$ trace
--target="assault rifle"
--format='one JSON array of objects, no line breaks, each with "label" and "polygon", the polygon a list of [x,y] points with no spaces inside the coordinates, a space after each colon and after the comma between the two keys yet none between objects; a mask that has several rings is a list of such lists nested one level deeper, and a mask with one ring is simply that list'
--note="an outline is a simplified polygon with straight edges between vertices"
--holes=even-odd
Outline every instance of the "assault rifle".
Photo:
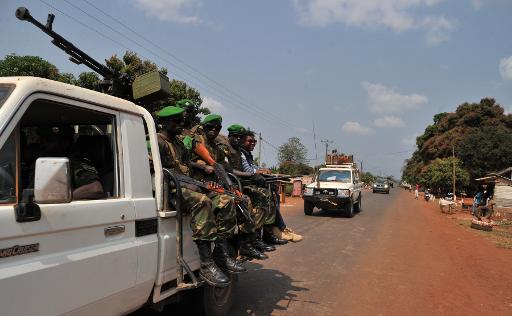
[{"label": "assault rifle", "polygon": [[127,74],[115,72],[103,64],[97,61],[74,45],[52,29],[55,14],[48,14],[46,25],[36,20],[25,7],[18,7],[15,13],[16,17],[20,20],[30,22],[52,38],[52,43],[70,56],[69,60],[76,64],[83,64],[105,78],[99,82],[99,87],[102,92],[131,101],[153,101],[164,98],[170,95],[170,85],[167,77],[157,71],[150,72],[138,77],[132,82]]},{"label": "assault rifle", "polygon": [[176,173],[175,176],[180,183],[187,184],[198,187],[205,190],[227,195],[235,200],[237,207],[243,216],[250,222],[252,222],[252,219],[247,208],[245,199],[241,197],[238,193],[225,189],[221,184],[214,182],[205,182],[189,177],[185,175]]},{"label": "assault rifle", "polygon": [[274,183],[280,181],[288,181],[294,177],[290,176],[276,176],[268,174],[260,174],[265,178],[265,182],[268,183]]}]

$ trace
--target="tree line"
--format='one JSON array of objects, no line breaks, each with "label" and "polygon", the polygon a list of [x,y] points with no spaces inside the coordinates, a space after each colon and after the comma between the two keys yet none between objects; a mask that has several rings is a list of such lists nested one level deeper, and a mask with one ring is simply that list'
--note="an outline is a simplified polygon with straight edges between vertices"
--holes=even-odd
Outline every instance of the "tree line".
[{"label": "tree line", "polygon": [[445,112],[437,114],[433,117],[433,124],[427,126],[423,134],[416,138],[416,149],[410,158],[406,160],[402,172],[402,180],[413,184],[417,183],[430,189],[445,192],[451,192],[453,165],[455,168],[457,189],[472,192],[476,187],[475,179],[482,177],[489,173],[509,167],[512,163],[512,114],[506,114],[504,108],[492,98],[484,98],[478,103],[464,103],[458,106],[455,112]]},{"label": "tree line", "polygon": [[[19,56],[15,54],[8,54],[4,59],[0,59],[0,76],[29,76],[45,78],[66,83],[101,92],[100,85],[100,78],[96,72],[82,72],[76,77],[73,73],[62,72],[54,65],[38,56]],[[313,173],[313,168],[307,165],[307,150],[298,137],[292,137],[278,148],[278,167],[273,169],[278,172],[295,176]],[[115,54],[105,60],[105,64],[114,74],[122,74],[127,81],[132,83],[136,77],[151,71],[157,70],[166,75],[169,71],[165,68],[159,68],[153,61],[141,59],[135,52],[127,51],[121,58]],[[159,103],[153,104],[149,106],[145,105],[152,114],[164,106],[173,105],[179,100],[188,99],[194,101],[196,114],[210,115],[209,109],[201,106],[203,101],[198,90],[188,85],[182,80],[170,79],[171,96]]]}]

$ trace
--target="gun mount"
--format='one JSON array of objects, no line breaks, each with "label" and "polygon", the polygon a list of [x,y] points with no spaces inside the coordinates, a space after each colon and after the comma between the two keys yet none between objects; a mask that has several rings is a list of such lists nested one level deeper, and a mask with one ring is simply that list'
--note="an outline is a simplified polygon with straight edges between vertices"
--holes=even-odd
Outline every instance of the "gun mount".
[{"label": "gun mount", "polygon": [[70,56],[69,60],[76,64],[83,64],[91,69],[103,77],[99,84],[102,92],[131,101],[155,101],[170,96],[170,92],[169,81],[167,77],[157,71],[150,72],[136,78],[133,83],[133,88],[130,78],[125,74],[115,72],[103,64],[99,62],[78,48],[59,34],[53,31],[53,22],[55,18],[54,14],[48,14],[46,25],[42,24],[32,16],[27,8],[23,7],[18,7],[15,13],[16,17],[20,20],[30,22],[52,38],[52,43]]}]

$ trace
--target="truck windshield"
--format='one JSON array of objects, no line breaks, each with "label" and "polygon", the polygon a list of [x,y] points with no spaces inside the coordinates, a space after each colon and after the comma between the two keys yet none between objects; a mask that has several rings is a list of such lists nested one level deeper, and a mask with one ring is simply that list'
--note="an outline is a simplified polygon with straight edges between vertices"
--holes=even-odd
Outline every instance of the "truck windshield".
[{"label": "truck windshield", "polygon": [[10,86],[0,86],[0,107],[2,106],[5,101],[12,90],[12,87]]},{"label": "truck windshield", "polygon": [[323,170],[325,171],[320,171],[318,177],[319,181],[330,181],[339,182],[350,183],[351,181],[351,172],[348,170]]}]

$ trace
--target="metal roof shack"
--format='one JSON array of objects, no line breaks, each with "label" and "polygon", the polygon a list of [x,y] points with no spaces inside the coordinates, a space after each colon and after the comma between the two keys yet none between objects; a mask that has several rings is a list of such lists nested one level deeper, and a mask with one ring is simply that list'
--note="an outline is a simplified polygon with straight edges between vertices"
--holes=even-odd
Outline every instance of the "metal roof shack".
[{"label": "metal roof shack", "polygon": [[505,208],[512,208],[512,167],[509,167],[500,171],[494,172],[489,174],[481,178],[475,180],[484,184],[495,184],[494,193],[494,197],[493,199],[496,204],[496,207]]}]

